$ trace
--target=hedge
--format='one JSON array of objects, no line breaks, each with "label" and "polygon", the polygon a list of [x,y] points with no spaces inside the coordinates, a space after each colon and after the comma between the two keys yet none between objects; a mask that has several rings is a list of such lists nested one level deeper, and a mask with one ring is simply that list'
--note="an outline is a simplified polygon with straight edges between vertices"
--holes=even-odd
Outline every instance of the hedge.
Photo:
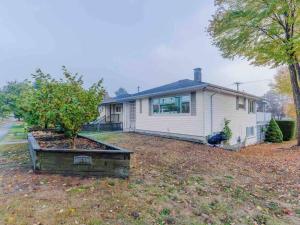
[{"label": "hedge", "polygon": [[295,134],[295,131],[296,125],[295,121],[291,120],[280,120],[276,121],[279,127],[282,132],[284,141],[288,141],[294,138]]},{"label": "hedge", "polygon": [[283,135],[278,125],[274,119],[272,118],[268,126],[265,136],[265,141],[275,143],[281,143],[283,140]]}]

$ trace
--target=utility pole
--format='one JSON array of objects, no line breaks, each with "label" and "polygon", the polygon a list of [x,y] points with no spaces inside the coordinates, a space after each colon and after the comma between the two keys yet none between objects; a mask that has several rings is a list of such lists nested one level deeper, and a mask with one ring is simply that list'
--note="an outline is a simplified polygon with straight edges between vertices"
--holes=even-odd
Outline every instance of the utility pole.
[{"label": "utility pole", "polygon": [[240,82],[236,82],[234,83],[236,86],[237,91],[239,91],[239,88],[242,83]]}]

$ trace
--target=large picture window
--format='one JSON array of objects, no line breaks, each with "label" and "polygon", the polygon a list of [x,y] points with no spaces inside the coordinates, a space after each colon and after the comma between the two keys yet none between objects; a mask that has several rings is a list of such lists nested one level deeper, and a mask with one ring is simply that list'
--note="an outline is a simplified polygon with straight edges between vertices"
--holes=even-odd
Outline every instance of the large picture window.
[{"label": "large picture window", "polygon": [[184,95],[182,96],[175,96],[158,98],[154,98],[152,101],[152,110],[153,114],[171,114],[186,113],[190,113],[190,109],[191,97],[190,95]]}]

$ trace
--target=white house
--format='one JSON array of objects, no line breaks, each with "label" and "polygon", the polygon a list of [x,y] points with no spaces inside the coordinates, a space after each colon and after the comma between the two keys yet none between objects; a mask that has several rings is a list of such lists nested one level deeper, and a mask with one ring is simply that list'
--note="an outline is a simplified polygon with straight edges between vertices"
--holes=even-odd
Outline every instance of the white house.
[{"label": "white house", "polygon": [[130,95],[122,96],[104,100],[100,107],[101,122],[111,124],[119,124],[123,131],[131,131],[198,141],[206,142],[208,136],[221,131],[224,126],[224,118],[231,121],[229,125],[232,131],[233,135],[230,141],[230,145],[237,145],[241,144],[245,145],[254,144],[261,141],[261,127],[265,125],[269,119],[262,116],[256,112],[256,101],[260,99],[259,97],[246,93],[207,83],[202,82],[202,75],[200,67],[194,70],[194,80],[186,79]]}]

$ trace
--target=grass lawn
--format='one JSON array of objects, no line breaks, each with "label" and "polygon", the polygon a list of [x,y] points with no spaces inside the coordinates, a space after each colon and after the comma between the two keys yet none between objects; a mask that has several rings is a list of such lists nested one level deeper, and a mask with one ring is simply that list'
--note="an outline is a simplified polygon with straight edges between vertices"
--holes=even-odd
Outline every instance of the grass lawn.
[{"label": "grass lawn", "polygon": [[186,142],[135,134],[115,133],[86,133],[84,134],[134,151],[131,168],[131,175],[129,180],[106,178],[91,178],[67,177],[58,175],[34,174],[30,167],[26,144],[0,145],[0,224],[41,224],[45,225],[72,224],[96,225],[103,224],[175,224],[194,225],[217,224],[229,225],[230,224],[268,225],[285,224],[300,224],[300,195],[299,191],[300,163],[300,148],[292,147],[295,142],[290,142],[276,145],[268,144],[253,146],[237,153]]},{"label": "grass lawn", "polygon": [[117,140],[119,138],[121,138],[124,133],[120,132],[116,131],[118,132],[101,132],[103,133],[95,132],[81,132],[80,135],[86,136],[94,139],[99,140],[106,142],[111,142]]}]

